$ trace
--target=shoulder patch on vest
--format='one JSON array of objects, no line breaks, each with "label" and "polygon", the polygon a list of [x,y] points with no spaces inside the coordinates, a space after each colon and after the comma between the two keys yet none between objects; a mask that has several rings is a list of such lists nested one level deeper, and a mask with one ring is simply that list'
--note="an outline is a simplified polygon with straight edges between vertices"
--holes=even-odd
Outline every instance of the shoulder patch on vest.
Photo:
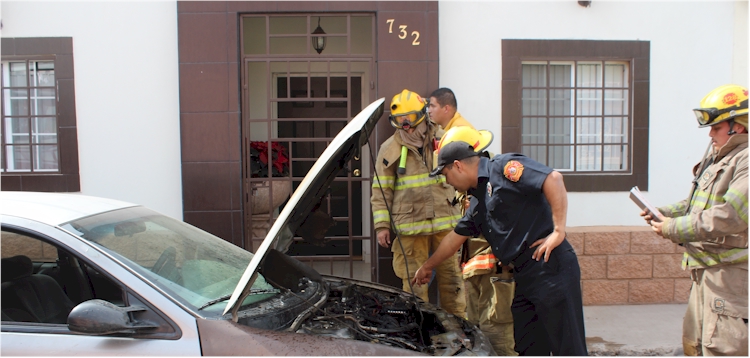
[{"label": "shoulder patch on vest", "polygon": [[508,179],[514,182],[518,181],[522,175],[524,167],[520,162],[514,160],[510,160],[504,167],[504,176]]}]

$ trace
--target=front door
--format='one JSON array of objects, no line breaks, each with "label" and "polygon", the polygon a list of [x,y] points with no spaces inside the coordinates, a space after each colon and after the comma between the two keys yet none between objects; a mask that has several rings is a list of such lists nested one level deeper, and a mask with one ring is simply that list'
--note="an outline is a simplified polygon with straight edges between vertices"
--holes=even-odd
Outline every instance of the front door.
[{"label": "front door", "polygon": [[[290,194],[302,180],[324,149],[349,120],[374,99],[373,82],[374,65],[372,44],[373,16],[364,14],[340,15],[321,15],[320,24],[327,36],[325,49],[318,55],[312,47],[311,33],[318,24],[318,16],[302,15],[249,15],[242,18],[243,70],[243,185],[245,236],[245,247],[252,252],[258,247]],[[288,253],[316,268],[320,273],[371,280],[371,218],[369,202],[370,188],[370,158],[369,154],[355,157],[337,177],[316,211],[299,232]],[[265,154],[268,163],[258,163]]]}]

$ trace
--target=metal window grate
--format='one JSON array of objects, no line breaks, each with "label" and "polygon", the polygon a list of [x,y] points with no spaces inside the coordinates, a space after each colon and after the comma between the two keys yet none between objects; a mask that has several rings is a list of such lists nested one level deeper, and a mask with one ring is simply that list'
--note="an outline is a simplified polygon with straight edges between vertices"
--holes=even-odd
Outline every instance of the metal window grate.
[{"label": "metal window grate", "polygon": [[57,126],[57,93],[54,60],[20,60],[20,61],[2,61],[2,135],[3,141],[2,172],[22,173],[59,172],[59,154]]},{"label": "metal window grate", "polygon": [[632,141],[632,79],[629,61],[600,61],[578,60],[573,61],[523,61],[521,79],[522,116],[521,141],[522,153],[559,171],[584,173],[622,173],[631,171]]}]

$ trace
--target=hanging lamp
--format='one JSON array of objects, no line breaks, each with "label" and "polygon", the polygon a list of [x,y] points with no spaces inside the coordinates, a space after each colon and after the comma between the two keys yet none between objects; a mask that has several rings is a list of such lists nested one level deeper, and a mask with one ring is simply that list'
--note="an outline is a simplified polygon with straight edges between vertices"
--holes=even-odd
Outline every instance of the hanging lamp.
[{"label": "hanging lamp", "polygon": [[313,47],[319,55],[325,49],[326,43],[326,37],[321,35],[327,34],[323,30],[320,25],[320,16],[318,19],[318,25],[316,29],[312,33],[312,35],[318,35],[316,36],[312,36],[312,43]]}]

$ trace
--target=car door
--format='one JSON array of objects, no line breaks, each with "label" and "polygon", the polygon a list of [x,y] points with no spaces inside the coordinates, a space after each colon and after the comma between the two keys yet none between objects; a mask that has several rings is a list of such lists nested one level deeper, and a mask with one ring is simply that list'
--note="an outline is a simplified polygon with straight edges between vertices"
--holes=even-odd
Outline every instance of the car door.
[{"label": "car door", "polygon": [[[195,317],[114,260],[81,241],[66,231],[30,220],[9,216],[2,216],[2,307],[3,314],[0,329],[0,350],[3,355],[65,356],[80,355],[146,355],[150,356],[165,355],[192,356],[201,354]],[[129,321],[148,324],[150,328],[105,335],[90,334],[73,331],[67,326],[66,315],[54,317],[55,310],[63,310],[94,299],[104,300],[122,310],[135,310],[126,314]],[[75,271],[84,276],[84,283],[76,282],[67,265],[71,263],[81,270]],[[14,301],[25,302],[28,307],[11,307]],[[14,262],[27,262],[32,260],[32,268]],[[30,283],[44,289],[27,288]],[[21,297],[17,300],[12,299],[17,293]],[[56,296],[59,289],[63,296]],[[36,311],[29,315],[24,311]],[[91,292],[84,288],[88,285]]]}]

